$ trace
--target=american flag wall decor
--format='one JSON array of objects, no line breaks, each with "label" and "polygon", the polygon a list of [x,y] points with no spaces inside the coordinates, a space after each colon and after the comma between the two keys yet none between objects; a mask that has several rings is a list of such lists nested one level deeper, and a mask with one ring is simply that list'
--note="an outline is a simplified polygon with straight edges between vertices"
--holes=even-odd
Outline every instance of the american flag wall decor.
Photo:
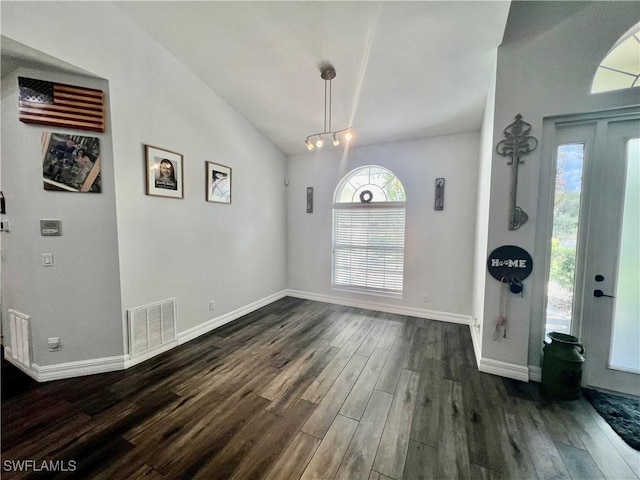
[{"label": "american flag wall decor", "polygon": [[30,123],[71,128],[76,129],[104,132],[104,93],[100,90],[73,86],[22,77],[19,77],[19,120],[25,123]]}]

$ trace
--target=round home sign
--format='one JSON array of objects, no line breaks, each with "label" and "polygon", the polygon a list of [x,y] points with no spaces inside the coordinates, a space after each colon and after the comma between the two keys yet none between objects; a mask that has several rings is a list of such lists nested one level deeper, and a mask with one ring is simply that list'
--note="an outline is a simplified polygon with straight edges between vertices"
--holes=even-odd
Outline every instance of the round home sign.
[{"label": "round home sign", "polygon": [[528,277],[532,270],[533,264],[532,258],[526,250],[516,246],[509,245],[499,247],[492,251],[487,262],[487,266],[490,274],[496,279],[500,281],[504,279],[516,279],[521,281]]}]

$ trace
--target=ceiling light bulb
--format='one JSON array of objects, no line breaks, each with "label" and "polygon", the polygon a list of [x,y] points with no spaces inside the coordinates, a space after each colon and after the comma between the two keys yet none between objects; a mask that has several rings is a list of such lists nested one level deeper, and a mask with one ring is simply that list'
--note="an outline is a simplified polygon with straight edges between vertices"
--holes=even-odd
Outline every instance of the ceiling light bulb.
[{"label": "ceiling light bulb", "polygon": [[321,135],[316,142],[316,146],[317,148],[321,148],[323,145],[323,140]]},{"label": "ceiling light bulb", "polygon": [[308,149],[308,150],[312,150],[314,147],[313,143],[307,138],[305,141],[305,144]]},{"label": "ceiling light bulb", "polygon": [[347,142],[351,140],[353,136],[352,132],[350,130],[345,133],[345,139]]},{"label": "ceiling light bulb", "polygon": [[338,133],[334,133],[332,137],[333,146],[339,146],[340,144],[337,134]]}]

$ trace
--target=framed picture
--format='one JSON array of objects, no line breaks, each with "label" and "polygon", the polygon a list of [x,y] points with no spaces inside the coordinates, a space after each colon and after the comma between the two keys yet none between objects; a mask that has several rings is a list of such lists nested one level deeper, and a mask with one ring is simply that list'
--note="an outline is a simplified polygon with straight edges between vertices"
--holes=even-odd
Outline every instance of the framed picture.
[{"label": "framed picture", "polygon": [[183,155],[153,146],[145,145],[146,184],[146,194],[149,195],[183,199]]},{"label": "framed picture", "polygon": [[207,180],[206,185],[206,197],[207,201],[229,204],[231,203],[231,193],[232,181],[231,176],[232,170],[230,167],[210,162],[206,162],[206,176]]},{"label": "framed picture", "polygon": [[41,144],[43,155],[42,171],[43,177],[43,186],[45,190],[55,191],[101,193],[101,178],[100,145],[99,138],[48,132],[42,133]]},{"label": "framed picture", "polygon": [[307,187],[307,213],[313,213],[313,187]]}]

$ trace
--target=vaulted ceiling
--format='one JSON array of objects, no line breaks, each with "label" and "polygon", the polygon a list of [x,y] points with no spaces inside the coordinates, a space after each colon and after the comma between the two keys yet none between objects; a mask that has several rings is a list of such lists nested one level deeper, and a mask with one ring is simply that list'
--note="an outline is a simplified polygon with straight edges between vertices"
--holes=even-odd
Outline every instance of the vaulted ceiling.
[{"label": "vaulted ceiling", "polygon": [[[304,140],[307,135],[323,131],[325,83],[320,76],[321,65],[332,64],[338,74],[332,82],[332,130],[353,126],[356,146],[478,130],[480,128],[498,47],[502,41],[510,6],[509,1],[360,1],[352,2],[311,1],[126,1],[115,3],[139,28],[143,29],[249,121],[286,154],[306,152]],[[78,68],[65,65],[63,59],[47,59],[41,52],[36,55],[24,46],[2,37],[2,75],[18,65],[35,66],[44,63],[58,70],[82,73]],[[332,148],[328,141],[323,148]]]},{"label": "vaulted ceiling", "polygon": [[303,141],[307,135],[324,130],[324,82],[320,76],[320,65],[331,63],[338,74],[332,83],[332,126],[334,130],[350,126],[355,129],[357,145],[395,141],[476,130],[480,127],[497,48],[502,41],[510,2],[447,1],[443,2],[338,2],[147,1],[116,3],[124,12],[260,130],[286,154],[307,151]]}]

